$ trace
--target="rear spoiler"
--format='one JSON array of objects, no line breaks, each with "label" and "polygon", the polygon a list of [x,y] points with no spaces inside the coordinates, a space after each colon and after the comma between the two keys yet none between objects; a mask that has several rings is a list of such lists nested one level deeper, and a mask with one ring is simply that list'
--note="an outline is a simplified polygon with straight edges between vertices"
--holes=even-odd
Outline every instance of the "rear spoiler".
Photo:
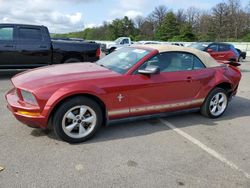
[{"label": "rear spoiler", "polygon": [[241,64],[237,62],[227,61],[229,62],[224,63],[235,67],[237,67],[241,66]]},{"label": "rear spoiler", "polygon": [[241,66],[241,64],[239,63],[234,59],[227,61],[217,61],[220,63],[233,66],[236,67]]}]

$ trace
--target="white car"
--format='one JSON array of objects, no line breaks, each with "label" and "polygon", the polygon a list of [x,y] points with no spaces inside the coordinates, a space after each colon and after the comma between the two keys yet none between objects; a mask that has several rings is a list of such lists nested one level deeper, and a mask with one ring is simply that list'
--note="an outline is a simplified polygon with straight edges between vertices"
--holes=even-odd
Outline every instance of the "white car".
[{"label": "white car", "polygon": [[125,46],[129,46],[133,44],[133,43],[129,37],[121,37],[119,38],[112,42],[113,41],[106,41],[106,42],[104,41],[98,42],[101,43],[101,48],[103,53],[104,52],[106,54],[112,53],[114,51],[118,48],[124,47]]},{"label": "white car", "polygon": [[147,44],[163,44],[161,42],[157,41],[139,41],[138,44],[146,45]]}]

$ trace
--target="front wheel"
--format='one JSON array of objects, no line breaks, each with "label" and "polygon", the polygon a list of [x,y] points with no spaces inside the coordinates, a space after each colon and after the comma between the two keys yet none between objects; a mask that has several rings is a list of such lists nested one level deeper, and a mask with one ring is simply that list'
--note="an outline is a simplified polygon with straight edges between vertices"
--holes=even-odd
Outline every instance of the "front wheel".
[{"label": "front wheel", "polygon": [[93,136],[98,130],[101,126],[103,122],[103,118],[101,109],[99,105],[94,101],[88,98],[84,97],[77,97],[69,100],[63,103],[58,109],[55,114],[54,119],[54,131],[61,139],[70,143],[78,143],[83,142],[87,140]]},{"label": "front wheel", "polygon": [[215,88],[207,97],[204,103],[201,108],[201,113],[205,116],[209,117],[210,118],[217,118],[223,115],[227,108],[228,104],[228,97],[227,93],[224,89],[220,88]]}]

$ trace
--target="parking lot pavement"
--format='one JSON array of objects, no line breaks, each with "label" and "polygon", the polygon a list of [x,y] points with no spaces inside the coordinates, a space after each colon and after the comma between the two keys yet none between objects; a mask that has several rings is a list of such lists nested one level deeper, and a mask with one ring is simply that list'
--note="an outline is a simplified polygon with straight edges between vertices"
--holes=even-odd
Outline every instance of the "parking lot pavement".
[{"label": "parking lot pavement", "polygon": [[71,145],[56,139],[53,133],[29,128],[16,121],[7,110],[4,93],[12,87],[9,79],[13,73],[0,76],[0,160],[0,166],[5,168],[0,174],[0,187],[109,187],[235,187],[250,187],[250,143],[250,88],[249,84],[250,76],[250,62],[244,62],[241,68],[243,73],[243,79],[240,86],[238,96],[234,98],[223,118],[213,120],[203,117],[196,112],[181,114],[159,118],[114,123],[110,126],[101,130],[91,141],[76,145]]}]

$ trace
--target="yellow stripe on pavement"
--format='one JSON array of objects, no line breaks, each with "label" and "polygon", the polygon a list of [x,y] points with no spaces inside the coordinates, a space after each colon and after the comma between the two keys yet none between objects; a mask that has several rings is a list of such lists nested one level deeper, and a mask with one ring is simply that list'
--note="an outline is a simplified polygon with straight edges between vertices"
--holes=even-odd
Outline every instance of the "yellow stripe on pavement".
[{"label": "yellow stripe on pavement", "polygon": [[0,171],[3,171],[4,169],[5,168],[0,166]]}]

